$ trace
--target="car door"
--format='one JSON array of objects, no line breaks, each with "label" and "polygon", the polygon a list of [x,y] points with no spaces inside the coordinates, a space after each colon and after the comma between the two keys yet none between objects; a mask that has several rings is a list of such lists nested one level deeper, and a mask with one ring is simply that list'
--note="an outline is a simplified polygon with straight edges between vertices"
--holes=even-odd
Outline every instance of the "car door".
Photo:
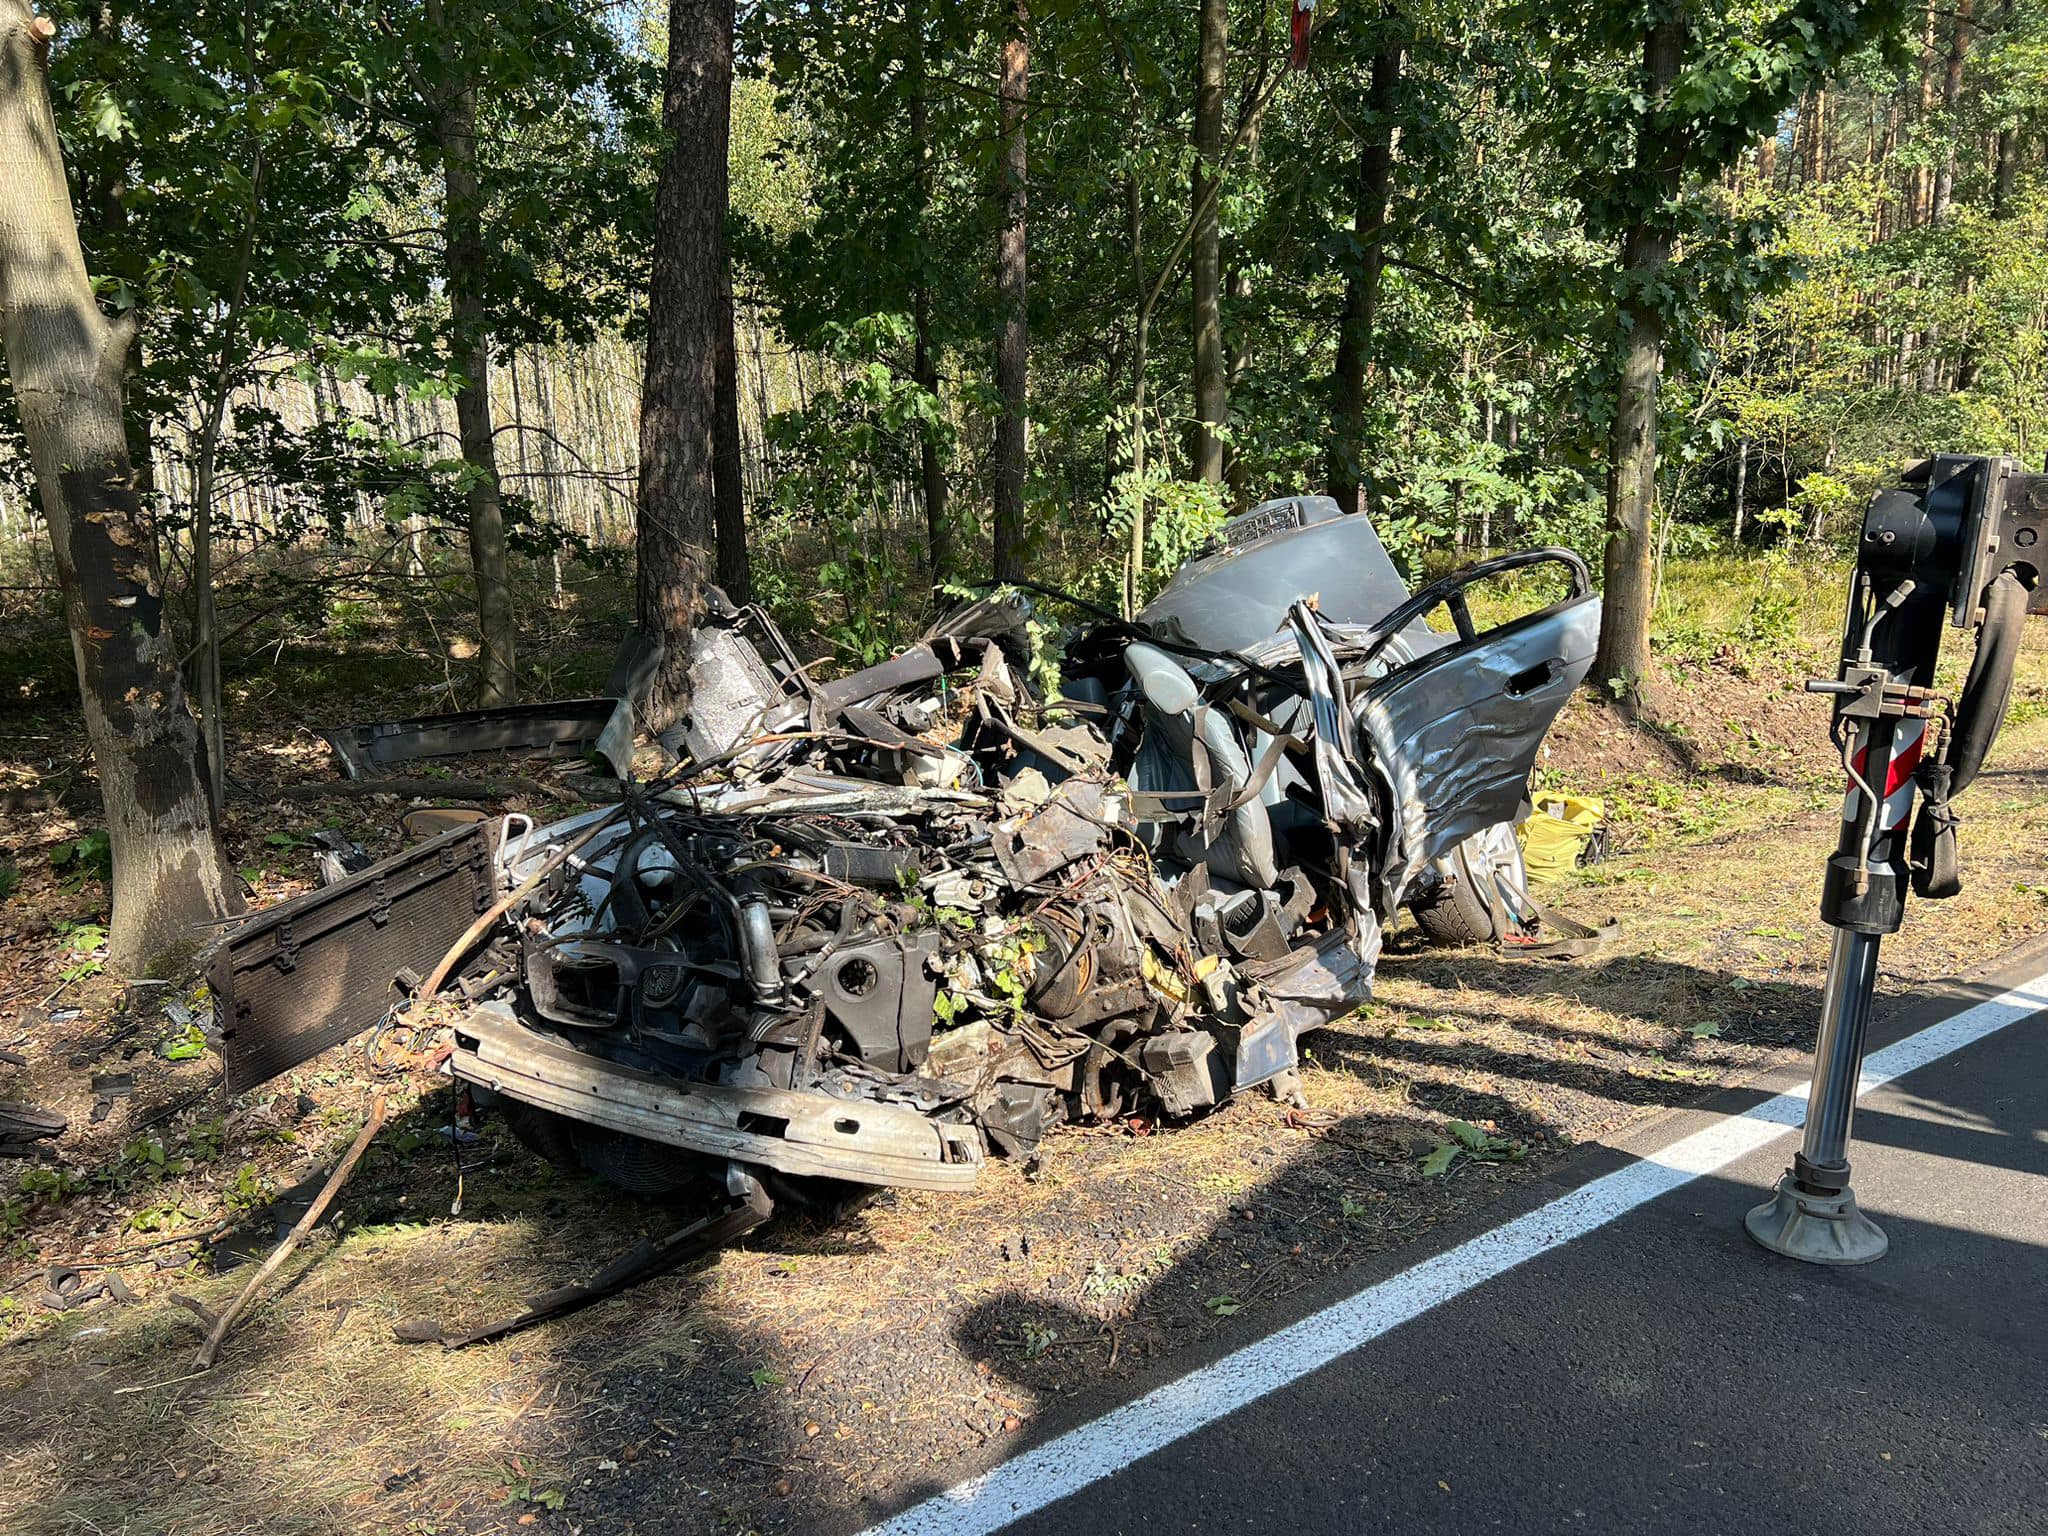
[{"label": "car door", "polygon": [[1392,902],[1426,866],[1480,830],[1518,818],[1537,751],[1562,707],[1592,666],[1599,628],[1600,601],[1585,593],[1428,653],[1370,683],[1358,700],[1358,714],[1390,792],[1393,826],[1384,878]]}]

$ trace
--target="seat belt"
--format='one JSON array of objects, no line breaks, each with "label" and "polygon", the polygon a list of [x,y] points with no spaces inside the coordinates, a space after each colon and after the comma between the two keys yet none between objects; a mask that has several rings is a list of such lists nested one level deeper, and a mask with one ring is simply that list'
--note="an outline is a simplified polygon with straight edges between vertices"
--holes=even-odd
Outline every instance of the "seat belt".
[{"label": "seat belt", "polygon": [[1489,878],[1485,883],[1484,897],[1494,925],[1499,952],[1506,958],[1573,959],[1597,953],[1622,935],[1618,918],[1611,917],[1597,926],[1588,926],[1550,910],[1525,889],[1522,893],[1543,928],[1552,929],[1563,936],[1554,940],[1516,939],[1517,929],[1511,913],[1507,911],[1495,881]]}]

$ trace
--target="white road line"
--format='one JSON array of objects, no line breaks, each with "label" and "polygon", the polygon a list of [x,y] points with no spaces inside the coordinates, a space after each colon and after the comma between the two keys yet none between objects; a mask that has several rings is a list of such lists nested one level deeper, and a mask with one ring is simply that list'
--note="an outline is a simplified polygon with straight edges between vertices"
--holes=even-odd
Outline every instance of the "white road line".
[{"label": "white road line", "polygon": [[[1728,1118],[1335,1304],[871,1527],[863,1536],[987,1536],[1270,1394],[1505,1272],[1600,1228],[1656,1198],[1740,1159],[1803,1124],[1806,1090],[1800,1088]],[[1952,1054],[2048,1007],[2048,970],[2029,980],[1868,1056],[1858,1090],[1862,1094]]]}]

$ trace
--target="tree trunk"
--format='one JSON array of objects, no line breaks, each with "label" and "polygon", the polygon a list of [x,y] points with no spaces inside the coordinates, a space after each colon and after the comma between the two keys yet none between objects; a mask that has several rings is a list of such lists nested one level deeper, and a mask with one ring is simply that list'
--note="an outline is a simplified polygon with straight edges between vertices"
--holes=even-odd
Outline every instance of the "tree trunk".
[{"label": "tree trunk", "polygon": [[1734,483],[1732,515],[1733,541],[1739,548],[1745,531],[1748,469],[1751,451],[1751,441],[1745,436],[1739,440],[1736,478]]},{"label": "tree trunk", "polygon": [[1625,346],[1609,445],[1608,518],[1601,631],[1594,669],[1595,678],[1620,692],[1633,691],[1649,668],[1654,556],[1652,529],[1657,479],[1658,394],[1665,320],[1653,294],[1670,259],[1672,242],[1665,204],[1679,192],[1683,145],[1679,132],[1658,122],[1683,59],[1686,31],[1683,18],[1661,21],[1645,34],[1644,67],[1649,98],[1638,132],[1635,172],[1645,193],[1654,192],[1660,206],[1647,210],[1625,233],[1621,252],[1627,296],[1619,307]]},{"label": "tree trunk", "polygon": [[717,212],[708,229],[716,290],[716,355],[714,437],[714,521],[717,580],[734,602],[751,601],[751,570],[745,515],[743,448],[740,428],[736,314],[726,224],[730,209],[729,158],[733,18],[729,13],[723,20],[724,41],[717,79],[705,85],[714,98],[707,102],[717,149],[715,160],[707,158],[702,168],[709,181],[700,194]]},{"label": "tree trunk", "polygon": [[[1480,547],[1482,555],[1494,548],[1493,506],[1495,502],[1490,494],[1482,504],[1480,520]],[[1489,449],[1494,445],[1496,435],[1497,407],[1495,400],[1490,396],[1482,402],[1482,426],[1483,440]],[[1494,463],[1490,453],[1487,460],[1490,467]]]},{"label": "tree trunk", "polygon": [[218,455],[227,407],[235,379],[237,339],[245,304],[266,168],[261,139],[251,144],[250,207],[239,239],[235,277],[223,317],[214,377],[196,447],[192,507],[195,688],[204,746],[211,809],[217,816],[224,801],[225,747],[220,661],[221,649],[214,596],[212,540]]},{"label": "tree trunk", "polygon": [[[714,513],[718,584],[737,603],[751,602],[751,570],[745,516],[743,449],[738,410],[738,361],[729,257],[721,261],[720,316],[718,320],[714,484]],[[722,201],[729,201],[729,190],[718,194]],[[722,222],[719,243],[724,244]]]},{"label": "tree trunk", "polygon": [[1193,393],[1196,419],[1190,435],[1192,477],[1214,483],[1222,480],[1224,452],[1220,430],[1228,421],[1226,362],[1221,317],[1222,272],[1219,179],[1224,148],[1224,100],[1227,52],[1228,0],[1199,0],[1198,73],[1194,112],[1191,238]]},{"label": "tree trunk", "polygon": [[[925,247],[933,186],[932,162],[928,123],[928,47],[923,0],[909,0],[906,11],[909,128],[916,165],[915,204],[916,272],[913,285],[914,381],[925,393],[937,397],[939,385],[932,335],[931,292]],[[935,590],[946,580],[954,561],[948,510],[949,484],[938,433],[933,427],[919,426],[920,475],[927,540],[928,572]]]},{"label": "tree trunk", "polygon": [[1124,619],[1134,618],[1142,605],[1146,552],[1148,511],[1146,397],[1151,301],[1147,291],[1143,234],[1143,199],[1141,186],[1134,171],[1126,180],[1127,224],[1136,315],[1132,353],[1133,374],[1130,432],[1130,454],[1132,483],[1131,522],[1125,551],[1121,610]]},{"label": "tree trunk", "polygon": [[997,261],[999,298],[1003,318],[995,369],[1001,412],[995,431],[993,573],[996,582],[1020,581],[1025,575],[1023,560],[1024,505],[1028,444],[1027,138],[1025,117],[1028,89],[1030,14],[1028,0],[1014,0],[1013,22],[1003,43],[1000,88],[1000,123],[1004,144],[1003,181],[1006,198],[1006,219],[1000,235]]},{"label": "tree trunk", "polygon": [[113,864],[110,964],[125,975],[165,967],[202,938],[201,926],[240,907],[209,807],[204,751],[163,623],[152,528],[136,491],[122,412],[122,380],[133,322],[109,324],[93,300],[71,207],[45,75],[52,25],[31,15],[25,0],[0,0],[0,164],[9,165],[12,191],[0,202],[0,334],[52,544],[80,685],[83,717],[104,804]]},{"label": "tree trunk", "polygon": [[460,50],[449,33],[441,0],[427,0],[426,15],[442,49],[446,74],[436,109],[435,135],[443,159],[445,261],[451,321],[450,355],[462,381],[455,394],[458,440],[468,482],[465,492],[471,562],[476,589],[481,680],[478,703],[485,708],[511,704],[517,700],[516,640],[503,509],[490,402],[490,328],[484,295],[486,255],[482,227],[482,197],[476,169],[476,89],[455,66]]},{"label": "tree trunk", "polygon": [[652,729],[666,728],[688,706],[690,635],[702,608],[702,590],[716,539],[719,329],[731,330],[722,298],[729,284],[724,235],[734,13],[732,0],[672,0],[663,116],[670,147],[659,174],[639,442],[637,611],[641,633],[664,642],[666,653],[646,701],[645,718]]},{"label": "tree trunk", "polygon": [[[1925,9],[1919,76],[1918,121],[1923,131],[1936,105],[1937,49],[1937,20],[1935,7],[1930,6]],[[1924,223],[1931,203],[1933,178],[1932,167],[1924,164],[1913,168],[1911,181],[1909,226],[1917,227]]]},{"label": "tree trunk", "polygon": [[1817,186],[1825,182],[1829,161],[1828,144],[1833,102],[1830,93],[1824,88],[1817,87],[1810,95],[1812,118],[1806,149],[1804,180],[1808,186]]},{"label": "tree trunk", "polygon": [[1372,61],[1367,105],[1370,116],[1359,151],[1354,222],[1356,248],[1347,272],[1344,310],[1340,325],[1333,383],[1333,429],[1327,467],[1328,493],[1345,512],[1363,511],[1365,445],[1365,383],[1384,266],[1384,234],[1391,184],[1403,49],[1391,40]]},{"label": "tree trunk", "polygon": [[551,562],[551,602],[558,608],[564,600],[560,541],[566,530],[573,528],[573,512],[567,507],[567,492],[558,451],[557,437],[564,429],[558,415],[553,362],[544,348],[536,347],[527,354],[532,390],[540,420],[537,448],[542,484],[541,495],[536,499],[543,504],[550,524],[552,545]]},{"label": "tree trunk", "polygon": [[[1973,0],[1955,0],[1953,28],[1942,83],[1943,131],[1947,139],[1934,175],[1928,214],[1929,228],[1938,227],[1947,221],[1952,203],[1955,173],[1956,110],[1959,103],[1971,30]],[[1941,385],[1940,330],[1938,323],[1930,323],[1922,337],[1923,352],[1919,382],[1921,393],[1935,393]]]}]

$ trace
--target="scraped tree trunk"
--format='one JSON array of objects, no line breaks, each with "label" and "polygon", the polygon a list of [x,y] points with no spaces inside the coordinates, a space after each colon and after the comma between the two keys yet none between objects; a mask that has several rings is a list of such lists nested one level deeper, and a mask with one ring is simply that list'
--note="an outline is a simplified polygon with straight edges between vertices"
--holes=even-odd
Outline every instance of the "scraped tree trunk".
[{"label": "scraped tree trunk", "polygon": [[657,185],[655,243],[650,274],[648,332],[641,410],[636,518],[638,550],[637,609],[640,631],[665,643],[665,656],[646,701],[645,718],[654,729],[665,728],[687,707],[691,631],[702,611],[703,590],[716,542],[719,330],[731,326],[722,296],[730,290],[724,238],[734,0],[671,0],[663,124],[671,142]]},{"label": "scraped tree trunk", "polygon": [[1221,319],[1222,268],[1218,179],[1224,146],[1224,98],[1228,37],[1228,0],[1200,0],[1198,40],[1198,74],[1194,115],[1191,238],[1193,389],[1196,420],[1191,431],[1191,467],[1194,478],[1220,483],[1223,473],[1223,439],[1218,430],[1227,423],[1228,403],[1225,353]]},{"label": "scraped tree trunk", "polygon": [[[452,67],[447,70],[448,83],[436,104],[435,139],[443,160],[445,262],[451,321],[450,353],[462,381],[455,395],[458,440],[468,482],[465,492],[471,562],[476,589],[481,671],[480,706],[509,705],[517,699],[516,641],[502,495],[496,462],[490,395],[490,330],[484,295],[486,257],[482,226],[482,200],[476,166],[476,90]],[[447,61],[461,51],[450,35],[441,0],[427,0],[426,15]]]},{"label": "scraped tree trunk", "polygon": [[1644,69],[1649,93],[1638,132],[1635,163],[1639,183],[1655,200],[1623,236],[1622,259],[1626,296],[1620,306],[1624,346],[1617,402],[1611,427],[1602,624],[1594,667],[1594,678],[1619,692],[1632,691],[1648,670],[1650,629],[1654,592],[1654,543],[1652,531],[1658,461],[1658,396],[1665,322],[1654,292],[1670,259],[1672,244],[1667,203],[1678,194],[1684,144],[1677,131],[1658,122],[1682,61],[1686,32],[1683,19],[1661,21],[1645,34]]},{"label": "scraped tree trunk", "polygon": [[998,583],[1023,579],[1023,523],[1028,443],[1027,426],[1028,390],[1027,159],[1025,114],[1028,87],[1030,14],[1027,0],[1015,0],[1012,24],[1003,44],[1000,89],[1000,119],[1005,148],[1003,181],[1006,197],[1006,216],[998,246],[998,284],[1003,321],[997,350],[996,380],[1002,408],[995,432],[993,574]]},{"label": "scraped tree trunk", "polygon": [[1363,511],[1362,485],[1365,444],[1365,385],[1384,267],[1384,233],[1390,194],[1403,50],[1391,42],[1373,58],[1368,95],[1369,122],[1359,152],[1354,223],[1355,254],[1349,265],[1334,371],[1332,435],[1327,468],[1327,491],[1345,512]]},{"label": "scraped tree trunk", "polygon": [[137,494],[124,425],[121,381],[133,326],[108,323],[93,300],[74,221],[45,74],[52,25],[32,15],[24,0],[0,0],[0,163],[9,167],[10,189],[0,203],[0,333],[52,543],[80,685],[84,720],[103,797],[113,863],[110,964],[127,975],[157,969],[201,938],[203,925],[240,907],[211,813],[201,737],[185,698],[173,647],[164,629],[152,530]]}]

